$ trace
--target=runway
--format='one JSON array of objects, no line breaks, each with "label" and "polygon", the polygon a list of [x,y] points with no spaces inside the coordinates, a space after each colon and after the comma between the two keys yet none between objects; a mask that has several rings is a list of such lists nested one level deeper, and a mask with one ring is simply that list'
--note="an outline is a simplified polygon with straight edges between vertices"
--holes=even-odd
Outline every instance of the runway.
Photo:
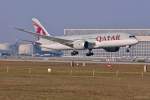
[{"label": "runway", "polygon": [[89,58],[83,57],[20,57],[18,58],[7,58],[3,59],[5,58],[2,59],[1,57],[0,61],[21,61],[19,62],[23,61],[36,62],[57,62],[55,63],[60,62],[64,62],[69,63],[73,62],[78,63],[92,63],[107,64],[131,64],[146,65],[150,65],[150,63],[146,62],[138,62],[128,61],[124,62],[126,61],[123,62],[119,61],[121,62],[117,61],[103,61],[101,58],[97,57],[98,58],[94,57],[87,57]]}]

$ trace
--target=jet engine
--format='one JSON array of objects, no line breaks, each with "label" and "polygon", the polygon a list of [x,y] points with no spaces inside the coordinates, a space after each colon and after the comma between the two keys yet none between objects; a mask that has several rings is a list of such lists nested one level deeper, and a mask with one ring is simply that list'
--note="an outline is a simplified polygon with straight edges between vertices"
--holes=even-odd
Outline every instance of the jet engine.
[{"label": "jet engine", "polygon": [[78,49],[87,49],[92,48],[92,44],[87,41],[83,40],[77,40],[73,42],[73,48]]}]

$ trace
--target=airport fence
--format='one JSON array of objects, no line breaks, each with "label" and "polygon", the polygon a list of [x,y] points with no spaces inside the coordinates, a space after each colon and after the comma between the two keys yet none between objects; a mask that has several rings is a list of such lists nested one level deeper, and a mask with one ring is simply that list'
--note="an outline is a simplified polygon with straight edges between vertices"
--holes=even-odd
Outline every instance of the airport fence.
[{"label": "airport fence", "polygon": [[146,78],[150,76],[149,67],[150,69],[149,65],[142,65],[136,64],[138,65],[128,64],[110,64],[112,63],[104,64],[95,63],[77,62],[72,62],[73,61],[69,62],[30,62],[1,62],[0,65],[0,74],[12,75],[25,76],[35,76],[33,75],[40,76],[55,76],[53,75],[60,77],[58,76],[84,77],[104,77],[121,78],[138,78],[142,79]]},{"label": "airport fence", "polygon": [[99,69],[86,69],[72,68],[66,69],[60,68],[62,69],[56,69],[53,67],[47,66],[49,67],[39,67],[35,68],[26,66],[22,68],[23,67],[17,67],[5,66],[1,66],[0,69],[0,74],[5,74],[6,76],[8,75],[12,76],[16,75],[21,76],[56,76],[60,77],[59,76],[63,77],[67,76],[72,77],[92,77],[94,78],[103,77],[107,78],[105,77],[118,78],[137,78],[142,79],[150,77],[150,73],[148,72],[141,71],[137,72],[125,72],[117,70],[118,71],[103,71]]}]

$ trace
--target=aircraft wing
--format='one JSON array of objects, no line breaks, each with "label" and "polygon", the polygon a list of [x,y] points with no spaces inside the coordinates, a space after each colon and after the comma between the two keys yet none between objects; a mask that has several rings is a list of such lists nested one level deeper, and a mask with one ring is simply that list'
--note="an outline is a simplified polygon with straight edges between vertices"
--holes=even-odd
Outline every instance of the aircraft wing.
[{"label": "aircraft wing", "polygon": [[[41,43],[33,41],[27,40],[21,40],[23,41],[31,43],[36,44],[40,46],[41,44]],[[56,49],[50,48],[48,47],[42,46],[42,48],[54,50],[58,50]]]},{"label": "aircraft wing", "polygon": [[17,30],[28,33],[35,36],[38,36],[45,39],[59,43],[70,47],[73,48],[73,44],[71,43],[74,41],[70,40],[62,39],[50,36],[46,36],[38,34],[37,33],[28,31],[20,28],[16,28]]}]

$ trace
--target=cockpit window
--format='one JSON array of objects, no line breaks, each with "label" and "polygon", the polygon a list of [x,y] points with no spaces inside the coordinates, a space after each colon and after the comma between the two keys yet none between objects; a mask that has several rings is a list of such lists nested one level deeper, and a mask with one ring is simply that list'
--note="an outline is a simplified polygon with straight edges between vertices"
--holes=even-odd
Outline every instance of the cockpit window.
[{"label": "cockpit window", "polygon": [[129,38],[135,38],[135,36],[134,35],[130,35]]}]

